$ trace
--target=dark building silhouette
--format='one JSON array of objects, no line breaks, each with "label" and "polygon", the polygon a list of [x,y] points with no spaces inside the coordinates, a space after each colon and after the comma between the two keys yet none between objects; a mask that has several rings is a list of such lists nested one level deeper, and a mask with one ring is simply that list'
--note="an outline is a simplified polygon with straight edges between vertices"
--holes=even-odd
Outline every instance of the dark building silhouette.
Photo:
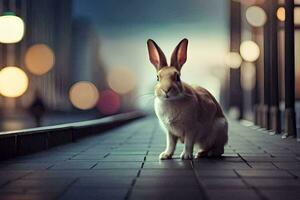
[{"label": "dark building silhouette", "polygon": [[77,18],[73,20],[72,27],[72,38],[71,59],[72,73],[71,77],[72,83],[79,81],[91,81],[96,85],[99,90],[104,90],[106,87],[106,78],[105,80],[106,75],[103,63],[101,59],[101,44],[100,37],[98,33],[97,29],[88,19],[84,18]]},{"label": "dark building silhouette", "polygon": [[[70,108],[68,98],[68,91],[70,80],[70,51],[71,43],[72,9],[72,0],[50,0],[52,1],[44,0],[20,0],[10,1],[6,0],[4,1],[0,1],[0,10],[1,14],[5,11],[13,11],[24,20],[25,26],[25,34],[23,39],[17,44],[1,44],[0,49],[0,58],[6,58],[1,60],[1,67],[8,65],[16,65],[24,70],[29,77],[30,81],[29,89],[22,97],[17,99],[15,106],[20,107],[27,107],[31,102],[35,91],[38,90],[45,102],[51,110],[65,110]],[[32,74],[25,69],[24,56],[28,48],[37,43],[41,43],[45,44],[51,48],[55,55],[55,63],[51,71],[44,75],[38,76]]]}]

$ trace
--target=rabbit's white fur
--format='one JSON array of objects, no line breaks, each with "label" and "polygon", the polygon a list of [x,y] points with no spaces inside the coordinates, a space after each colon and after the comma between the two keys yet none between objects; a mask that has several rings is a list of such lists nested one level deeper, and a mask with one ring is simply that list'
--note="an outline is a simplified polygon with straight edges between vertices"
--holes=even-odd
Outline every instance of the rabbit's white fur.
[{"label": "rabbit's white fur", "polygon": [[[227,133],[228,129],[227,121],[224,116],[214,117],[210,114],[215,114],[215,110],[208,110],[209,113],[206,114],[207,110],[200,105],[196,97],[192,97],[188,95],[187,96],[183,96],[179,99],[171,100],[167,100],[156,97],[154,105],[155,107],[155,112],[162,126],[166,133],[167,139],[166,150],[160,154],[160,159],[167,159],[171,158],[175,151],[177,139],[186,144],[181,155],[182,159],[193,159],[193,147],[195,143],[200,149],[196,157],[211,156],[219,156],[224,153],[224,146],[228,139]],[[206,116],[201,116],[201,112],[205,115]]]},{"label": "rabbit's white fur", "polygon": [[205,89],[201,87],[193,87],[185,83],[180,81],[180,71],[182,66],[186,60],[187,42],[184,38],[175,49],[172,55],[171,62],[171,66],[168,66],[164,55],[156,43],[152,40],[148,40],[148,47],[150,60],[157,70],[158,83],[155,89],[155,112],[161,125],[164,129],[166,133],[167,142],[165,151],[160,154],[160,159],[171,159],[174,153],[178,139],[185,144],[184,149],[181,155],[181,159],[193,159],[194,143],[201,148],[196,157],[209,156],[221,156],[224,152],[224,147],[228,139],[228,124],[220,106],[213,96]]}]

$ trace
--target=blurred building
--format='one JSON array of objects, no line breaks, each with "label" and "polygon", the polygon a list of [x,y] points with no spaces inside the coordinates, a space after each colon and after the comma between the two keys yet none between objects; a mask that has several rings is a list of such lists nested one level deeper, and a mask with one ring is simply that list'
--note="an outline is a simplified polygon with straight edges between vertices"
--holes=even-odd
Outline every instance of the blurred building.
[{"label": "blurred building", "polygon": [[103,90],[107,87],[106,84],[106,75],[103,63],[101,57],[101,46],[100,39],[98,34],[97,29],[88,19],[78,17],[73,20],[72,25],[72,36],[71,59],[72,72],[71,75],[71,82],[74,83],[78,81],[91,81],[96,85],[99,90]]},{"label": "blurred building", "polygon": [[[5,0],[0,2],[1,14],[6,11],[13,11],[24,20],[26,31],[24,37],[19,43],[13,44],[1,44],[1,63],[1,67],[9,65],[16,65],[24,70],[29,77],[30,84],[28,89],[24,95],[16,99],[10,99],[1,97],[4,102],[3,106],[18,107],[26,107],[30,104],[35,93],[37,90],[41,94],[42,98],[51,110],[64,110],[69,108],[68,91],[70,84],[70,75],[71,71],[70,62],[71,35],[72,27],[72,0],[50,0],[52,1],[44,0]],[[31,46],[36,44],[43,44],[48,46],[53,51],[55,58],[54,66],[49,72],[41,76],[35,75],[29,72],[25,65],[24,59],[26,52]]]},{"label": "blurred building", "polygon": [[[242,119],[253,120],[255,124],[272,131],[276,133],[285,133],[284,137],[296,135],[296,121],[299,133],[300,119],[300,68],[299,49],[300,33],[299,29],[300,21],[300,0],[266,0],[268,1],[256,0],[252,1],[248,0],[229,0],[230,5],[230,29],[232,34],[231,43],[236,43],[236,48],[231,48],[230,51],[239,53],[243,59],[237,67],[231,65],[230,74],[230,82],[229,89],[230,93],[229,102],[229,110],[235,107],[240,115],[234,116]],[[255,49],[249,46],[244,53],[241,46],[247,42],[254,43]],[[259,55],[256,59],[250,60],[247,57],[255,54]],[[233,76],[233,71],[237,72],[238,76]],[[239,88],[235,87],[239,84]]]}]

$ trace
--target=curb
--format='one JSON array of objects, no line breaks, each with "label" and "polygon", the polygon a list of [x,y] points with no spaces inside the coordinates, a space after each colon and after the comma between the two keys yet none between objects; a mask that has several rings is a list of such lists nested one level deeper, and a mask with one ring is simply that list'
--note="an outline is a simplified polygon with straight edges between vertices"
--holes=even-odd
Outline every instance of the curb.
[{"label": "curb", "polygon": [[69,143],[74,142],[91,135],[98,134],[105,131],[125,124],[137,119],[144,117],[145,115],[144,113],[137,111],[125,113],[99,119],[80,122],[58,125],[42,127],[12,131],[4,132],[0,132],[0,160],[4,160],[45,150],[49,149],[49,148]]}]

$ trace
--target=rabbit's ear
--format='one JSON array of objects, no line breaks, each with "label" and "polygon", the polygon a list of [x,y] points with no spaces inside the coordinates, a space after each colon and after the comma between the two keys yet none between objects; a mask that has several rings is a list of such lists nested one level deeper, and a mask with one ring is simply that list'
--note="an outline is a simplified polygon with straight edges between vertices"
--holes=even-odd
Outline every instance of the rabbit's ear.
[{"label": "rabbit's ear", "polygon": [[159,47],[153,40],[149,39],[147,42],[148,50],[149,54],[149,58],[151,62],[155,67],[157,70],[157,71],[166,66],[167,66],[167,61],[165,56],[161,49]]},{"label": "rabbit's ear", "polygon": [[188,41],[186,38],[182,40],[181,41],[177,46],[173,52],[171,58],[171,66],[172,66],[176,67],[180,72],[181,68],[186,61],[187,59],[187,51]]}]

